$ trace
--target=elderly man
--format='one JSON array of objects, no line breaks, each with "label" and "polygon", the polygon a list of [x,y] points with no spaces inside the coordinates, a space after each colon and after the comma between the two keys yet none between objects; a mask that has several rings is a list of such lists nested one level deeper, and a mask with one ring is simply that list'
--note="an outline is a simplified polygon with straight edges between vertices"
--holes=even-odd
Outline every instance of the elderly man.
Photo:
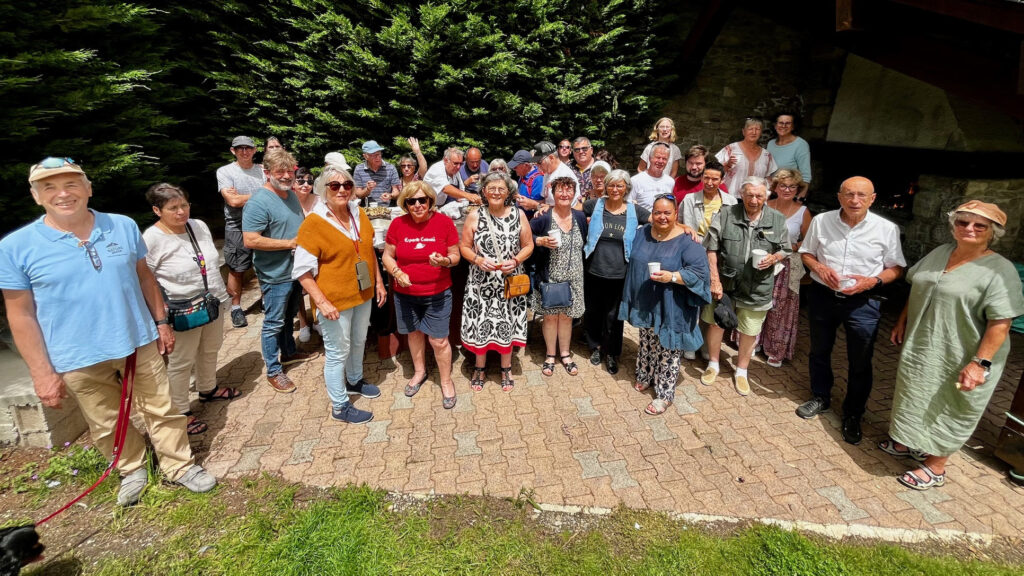
[{"label": "elderly man", "polygon": [[588,137],[577,137],[573,142],[573,162],[570,167],[580,184],[580,194],[585,199],[589,198],[589,195],[593,188],[593,184],[591,181],[591,170],[594,166],[595,160],[593,156],[593,148]]},{"label": "elderly man", "polygon": [[896,225],[868,211],[876,196],[871,181],[862,177],[852,177],[842,183],[838,196],[841,208],[814,216],[799,252],[814,281],[808,291],[810,338],[809,368],[812,398],[796,409],[797,416],[807,419],[829,409],[834,381],[831,358],[837,330],[840,324],[845,326],[849,367],[847,391],[843,406],[843,438],[847,443],[858,444],[862,436],[860,423],[873,384],[872,358],[881,313],[877,289],[900,278],[906,265]]},{"label": "elderly man", "polygon": [[538,166],[544,175],[543,184],[543,193],[544,201],[538,208],[538,213],[545,211],[554,205],[554,196],[550,188],[553,181],[558,178],[567,177],[573,179],[575,191],[572,202],[574,206],[580,199],[580,184],[578,179],[571,168],[558,159],[557,148],[551,141],[542,141],[535,144],[531,161]]},{"label": "elderly man", "polygon": [[243,238],[246,246],[254,251],[253,260],[263,297],[264,319],[261,334],[261,351],[266,365],[268,382],[275,391],[285,393],[295,392],[295,385],[283,371],[283,366],[308,359],[312,355],[297,352],[292,330],[292,319],[296,316],[301,300],[301,290],[294,287],[291,276],[297,233],[303,219],[303,212],[297,197],[291,189],[296,161],[291,154],[283,150],[275,150],[265,156],[263,166],[267,181],[249,200],[244,209],[242,224]]},{"label": "elderly man", "polygon": [[383,161],[382,156],[383,147],[373,140],[363,142],[362,151],[364,162],[358,164],[352,174],[355,186],[355,196],[359,198],[367,198],[371,201],[386,205],[390,204],[391,200],[397,198],[400,188],[400,178],[397,170],[393,164]]},{"label": "elderly man", "polygon": [[[135,222],[127,217],[90,210],[91,184],[83,170],[69,158],[48,158],[30,168],[28,180],[33,198],[44,210],[46,215],[6,236],[0,243],[0,284],[6,304],[8,319],[17,348],[25,360],[37,395],[45,406],[59,409],[69,392],[77,399],[94,442],[106,458],[111,459],[122,391],[121,377],[130,374],[134,365],[134,406],[145,422],[164,477],[197,493],[211,490],[217,481],[194,462],[186,432],[186,418],[172,405],[163,356],[174,348],[174,335],[169,325],[160,288],[146,263],[147,248]],[[136,504],[147,482],[144,438],[129,424],[117,466],[123,477],[116,501],[121,505]]]},{"label": "elderly man", "polygon": [[254,192],[264,185],[265,179],[262,167],[254,162],[255,144],[251,137],[245,136],[238,136],[233,139],[230,150],[236,161],[219,168],[216,172],[218,189],[224,201],[225,228],[224,261],[228,268],[227,290],[231,298],[231,318],[233,326],[238,328],[248,326],[244,312],[241,308],[241,297],[243,289],[244,275],[252,266],[252,252],[245,247],[242,237],[241,224],[243,207]]},{"label": "elderly man", "polygon": [[675,181],[666,171],[671,151],[669,145],[662,142],[655,142],[652,146],[650,157],[650,162],[646,170],[635,175],[631,178],[632,184],[631,200],[639,206],[643,207],[649,211],[653,210],[653,203],[656,197],[666,194],[672,194]]},{"label": "elderly man", "polygon": [[465,161],[460,170],[460,177],[462,178],[466,191],[476,194],[480,193],[479,185],[482,177],[487,174],[489,167],[488,163],[482,159],[482,154],[479,148],[475,147],[469,147],[465,154]]},{"label": "elderly man", "polygon": [[441,206],[450,201],[466,200],[473,204],[481,204],[481,196],[466,191],[464,183],[460,174],[460,169],[464,162],[464,154],[459,148],[450,147],[445,152],[442,160],[430,166],[422,180],[434,190],[437,197],[437,205]]},{"label": "elderly man", "polygon": [[[738,318],[739,347],[733,386],[740,395],[746,396],[751,392],[747,371],[757,336],[760,332],[767,312],[773,306],[774,266],[787,257],[791,250],[784,215],[765,205],[767,198],[767,185],[763,178],[751,177],[744,181],[742,187],[742,203],[721,208],[717,219],[712,219],[704,244],[707,250],[711,277],[711,293],[714,300],[720,300],[725,293],[729,295]],[[714,307],[704,307],[702,320],[709,325],[707,331],[708,365],[701,377],[701,384],[712,385],[720,371],[719,358],[724,329],[717,325],[714,318]]]},{"label": "elderly man", "polygon": [[517,201],[519,208],[525,212],[528,218],[532,218],[543,199],[544,182],[543,175],[539,169],[532,161],[532,154],[526,150],[519,150],[514,155],[508,166],[516,175],[518,182],[518,190]]}]

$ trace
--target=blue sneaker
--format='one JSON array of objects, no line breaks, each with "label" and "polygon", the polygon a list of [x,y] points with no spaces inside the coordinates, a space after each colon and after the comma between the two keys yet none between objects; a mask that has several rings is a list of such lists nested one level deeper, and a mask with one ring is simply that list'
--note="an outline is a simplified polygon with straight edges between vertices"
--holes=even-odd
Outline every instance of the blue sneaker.
[{"label": "blue sneaker", "polygon": [[354,407],[350,402],[347,402],[339,408],[332,408],[331,417],[335,420],[355,424],[361,424],[366,423],[372,420],[373,416],[372,412],[360,410]]},{"label": "blue sneaker", "polygon": [[380,390],[377,386],[370,383],[364,379],[360,379],[355,385],[346,384],[346,388],[348,395],[360,395],[368,399],[376,398],[380,396]]}]

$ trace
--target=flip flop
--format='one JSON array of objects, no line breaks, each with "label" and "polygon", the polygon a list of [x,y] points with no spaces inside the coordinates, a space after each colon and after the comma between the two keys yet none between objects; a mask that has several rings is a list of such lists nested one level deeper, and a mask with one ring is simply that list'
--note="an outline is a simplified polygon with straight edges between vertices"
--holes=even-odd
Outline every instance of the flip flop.
[{"label": "flip flop", "polygon": [[229,401],[242,395],[242,392],[236,388],[215,386],[213,390],[205,393],[201,392],[198,394],[200,402],[205,403],[221,400]]}]

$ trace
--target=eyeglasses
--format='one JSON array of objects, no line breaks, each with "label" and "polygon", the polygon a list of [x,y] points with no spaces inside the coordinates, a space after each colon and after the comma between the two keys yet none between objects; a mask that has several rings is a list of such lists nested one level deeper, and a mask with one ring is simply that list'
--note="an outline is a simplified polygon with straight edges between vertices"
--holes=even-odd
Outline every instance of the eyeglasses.
[{"label": "eyeglasses", "polygon": [[404,203],[407,207],[409,206],[423,204],[428,204],[430,200],[429,198],[425,196],[419,197],[411,197],[406,199]]},{"label": "eyeglasses", "polygon": [[347,191],[353,190],[355,184],[351,181],[340,182],[338,181],[330,181],[325,186],[333,192],[337,192],[339,189],[343,188]]},{"label": "eyeglasses", "polygon": [[565,150],[571,149],[571,145],[559,145],[558,148],[561,149],[567,149]]},{"label": "eyeglasses", "polygon": [[312,185],[314,182],[314,178],[310,177],[299,177],[301,178],[297,178],[295,182],[300,185]]},{"label": "eyeglasses", "polygon": [[956,227],[967,229],[972,228],[982,232],[986,231],[989,227],[989,225],[983,223],[957,219],[954,223]]},{"label": "eyeglasses", "polygon": [[784,184],[780,184],[776,187],[780,190],[787,190],[791,191],[799,189],[799,186],[795,184],[790,185]]},{"label": "eyeglasses", "polygon": [[485,192],[491,194],[491,193],[504,194],[508,192],[507,188],[504,186],[490,186],[485,189]]},{"label": "eyeglasses", "polygon": [[59,168],[68,165],[73,165],[75,164],[74,160],[69,157],[64,157],[60,158],[56,157],[46,157],[35,166],[47,169]]},{"label": "eyeglasses", "polygon": [[185,203],[172,207],[165,207],[164,210],[174,213],[179,212],[188,212],[191,206],[191,203]]},{"label": "eyeglasses", "polygon": [[583,152],[590,150],[591,150],[592,146],[582,146],[584,147],[579,147],[573,148],[573,151],[578,153]]},{"label": "eyeglasses", "polygon": [[415,169],[417,166],[413,164],[400,164],[399,167],[403,169]]}]

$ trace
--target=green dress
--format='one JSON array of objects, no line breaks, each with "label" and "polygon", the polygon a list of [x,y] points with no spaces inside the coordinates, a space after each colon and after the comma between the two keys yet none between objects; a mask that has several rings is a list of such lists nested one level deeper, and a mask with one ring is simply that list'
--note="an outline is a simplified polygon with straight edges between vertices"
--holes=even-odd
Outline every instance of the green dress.
[{"label": "green dress", "polygon": [[907,327],[896,380],[891,418],[890,436],[900,444],[938,456],[947,456],[957,451],[972,434],[980,420],[1002,374],[1010,348],[1010,338],[1006,339],[992,359],[991,373],[984,384],[971,391],[959,391],[956,386],[960,371],[975,355],[989,320],[1011,319],[1024,313],[1024,297],[1020,280],[1015,268],[1007,259],[993,253],[962,265],[948,272],[943,271],[956,244],[951,243],[937,247],[909,270],[906,278],[912,285],[909,301]]}]

